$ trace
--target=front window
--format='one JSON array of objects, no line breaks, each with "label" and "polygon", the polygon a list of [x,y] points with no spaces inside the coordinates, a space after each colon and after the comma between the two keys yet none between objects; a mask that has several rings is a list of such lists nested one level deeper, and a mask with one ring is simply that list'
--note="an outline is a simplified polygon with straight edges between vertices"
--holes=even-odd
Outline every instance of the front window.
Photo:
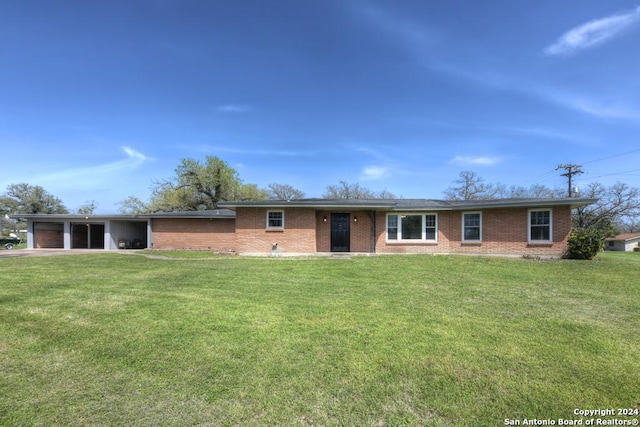
[{"label": "front window", "polygon": [[481,224],[482,220],[481,213],[463,213],[463,241],[482,241]]},{"label": "front window", "polygon": [[398,238],[398,215],[389,215],[387,219],[387,239],[390,240],[397,240]]},{"label": "front window", "polygon": [[429,215],[425,215],[425,236],[426,240],[436,240],[437,230],[437,220],[435,214],[431,214]]},{"label": "front window", "polygon": [[402,240],[422,240],[422,215],[401,215],[401,235]]},{"label": "front window", "polygon": [[387,214],[387,241],[428,241],[435,242],[437,239],[437,214]]},{"label": "front window", "polygon": [[267,229],[280,229],[284,228],[284,211],[267,211]]},{"label": "front window", "polygon": [[529,240],[533,242],[548,242],[552,241],[551,237],[552,227],[552,216],[550,210],[533,210],[529,212]]}]

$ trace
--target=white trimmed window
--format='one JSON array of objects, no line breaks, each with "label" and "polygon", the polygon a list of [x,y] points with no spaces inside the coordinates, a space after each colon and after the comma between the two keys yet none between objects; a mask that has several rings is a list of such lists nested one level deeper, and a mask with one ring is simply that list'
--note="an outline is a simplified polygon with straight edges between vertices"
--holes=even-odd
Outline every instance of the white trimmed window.
[{"label": "white trimmed window", "polygon": [[387,214],[387,241],[416,241],[437,242],[437,214],[416,214],[410,213],[400,214]]},{"label": "white trimmed window", "polygon": [[284,211],[267,211],[267,229],[284,229]]},{"label": "white trimmed window", "polygon": [[529,242],[552,242],[552,211],[549,209],[542,210],[529,210]]},{"label": "white trimmed window", "polygon": [[482,214],[479,212],[470,212],[462,214],[462,231],[463,241],[468,242],[478,242],[482,241]]}]

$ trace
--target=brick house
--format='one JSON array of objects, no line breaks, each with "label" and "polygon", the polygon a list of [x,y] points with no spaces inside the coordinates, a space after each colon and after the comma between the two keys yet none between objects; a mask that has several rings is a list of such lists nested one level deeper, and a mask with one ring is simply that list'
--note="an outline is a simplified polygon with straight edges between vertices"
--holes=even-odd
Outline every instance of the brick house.
[{"label": "brick house", "polygon": [[[307,199],[284,201],[223,202],[217,211],[160,213],[132,216],[15,215],[27,219],[29,247],[38,248],[52,228],[66,237],[58,236],[55,245],[69,249],[86,246],[104,249],[117,249],[133,239],[152,249],[183,249],[208,250],[246,254],[295,254],[348,253],[383,254],[402,253],[523,255],[560,257],[565,253],[571,225],[571,209],[593,203],[594,199],[555,198],[551,199],[503,199],[464,201],[450,201],[423,199],[345,200]],[[130,236],[126,230],[136,233],[137,238]],[[86,236],[84,226],[91,233]],[[102,230],[105,238],[99,237]]]},{"label": "brick house", "polygon": [[275,243],[281,253],[299,253],[306,254],[340,252],[388,254],[392,253],[473,254],[525,255],[561,257],[565,252],[571,225],[571,209],[593,203],[594,199],[555,198],[551,199],[505,199],[462,201],[449,201],[421,199],[363,200],[337,200],[311,199],[283,201],[226,202],[219,205],[236,211],[236,250],[240,253],[268,253]]}]

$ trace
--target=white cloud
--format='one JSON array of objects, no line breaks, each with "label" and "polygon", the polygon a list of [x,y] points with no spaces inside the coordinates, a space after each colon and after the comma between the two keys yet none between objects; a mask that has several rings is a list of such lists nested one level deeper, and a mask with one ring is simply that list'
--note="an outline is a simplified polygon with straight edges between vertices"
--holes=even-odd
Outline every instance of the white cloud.
[{"label": "white cloud", "polygon": [[378,180],[388,176],[390,172],[389,168],[383,166],[379,166],[371,165],[372,166],[367,166],[362,170],[361,177],[362,180]]},{"label": "white cloud", "polygon": [[120,149],[127,155],[124,159],[109,163],[92,166],[87,166],[69,169],[64,169],[32,177],[24,182],[37,182],[44,186],[58,187],[75,187],[90,188],[107,185],[116,178],[134,170],[143,163],[151,159],[143,154],[128,146],[124,146]]},{"label": "white cloud", "polygon": [[320,153],[316,150],[289,150],[267,149],[248,148],[218,145],[180,145],[180,148],[194,152],[209,154],[213,152],[216,153],[225,153],[241,155],[254,156],[283,157],[309,157],[316,156]]},{"label": "white cloud", "polygon": [[545,49],[545,53],[549,55],[554,55],[569,54],[584,49],[590,48],[601,44],[613,38],[632,25],[640,21],[640,6],[630,12],[623,14],[614,15],[590,21],[574,28],[562,35],[556,42]]},{"label": "white cloud", "polygon": [[216,110],[221,113],[245,113],[249,112],[254,109],[250,106],[246,105],[229,104],[227,105],[222,105],[218,106]]},{"label": "white cloud", "polygon": [[455,156],[451,161],[451,163],[470,165],[489,166],[499,163],[501,159],[496,157],[480,156]]},{"label": "white cloud", "polygon": [[588,114],[599,117],[604,118],[629,119],[636,120],[640,119],[640,113],[639,111],[617,106],[608,106],[598,105],[587,101],[580,100],[573,102],[573,103],[576,108]]}]

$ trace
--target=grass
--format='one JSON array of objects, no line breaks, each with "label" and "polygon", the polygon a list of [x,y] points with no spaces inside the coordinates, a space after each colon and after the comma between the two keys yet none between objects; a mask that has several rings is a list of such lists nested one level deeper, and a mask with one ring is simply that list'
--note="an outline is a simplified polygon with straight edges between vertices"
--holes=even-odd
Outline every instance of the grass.
[{"label": "grass", "polygon": [[228,257],[156,259],[114,253],[53,257],[0,259],[3,281],[0,287],[0,425],[378,425],[489,426],[504,425],[504,419],[573,418],[574,408],[638,408],[640,404],[640,323],[639,254],[604,254],[592,261],[550,261],[444,256],[403,256],[305,259]]}]

